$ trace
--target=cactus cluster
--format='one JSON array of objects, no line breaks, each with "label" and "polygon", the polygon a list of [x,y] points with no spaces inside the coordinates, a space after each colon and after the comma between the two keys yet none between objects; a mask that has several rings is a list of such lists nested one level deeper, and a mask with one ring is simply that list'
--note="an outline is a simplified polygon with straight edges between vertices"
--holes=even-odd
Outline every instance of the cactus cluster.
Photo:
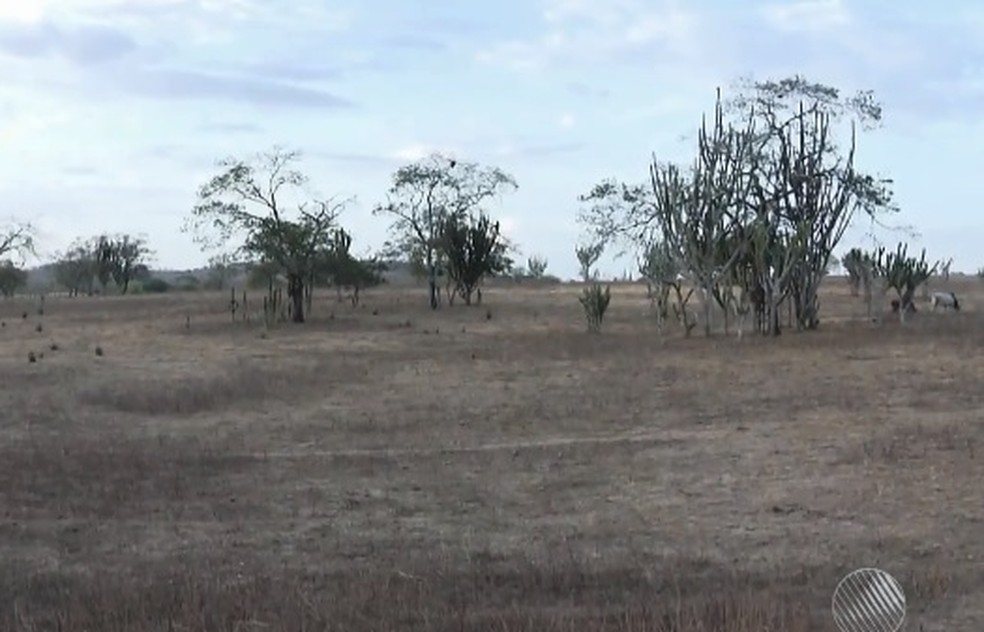
[{"label": "cactus cluster", "polygon": [[907,243],[899,243],[894,252],[887,251],[884,247],[877,248],[872,257],[877,274],[882,281],[884,288],[895,290],[898,299],[900,320],[904,320],[905,314],[914,310],[913,298],[918,287],[927,281],[936,271],[941,266],[939,262],[931,264],[926,260],[926,252],[924,248],[919,258],[909,256]]}]

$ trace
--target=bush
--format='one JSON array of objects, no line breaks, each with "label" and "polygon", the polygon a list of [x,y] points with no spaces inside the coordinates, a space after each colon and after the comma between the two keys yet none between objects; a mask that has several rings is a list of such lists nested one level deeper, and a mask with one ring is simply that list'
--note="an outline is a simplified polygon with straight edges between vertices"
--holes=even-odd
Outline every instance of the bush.
[{"label": "bush", "polygon": [[603,319],[611,298],[610,287],[606,285],[603,291],[600,284],[596,283],[584,289],[583,293],[579,300],[584,308],[586,318],[588,325],[588,331],[592,333],[596,333],[600,332]]},{"label": "bush", "polygon": [[169,291],[172,287],[167,282],[159,278],[152,278],[142,282],[142,291],[146,293],[164,293]]},{"label": "bush", "polygon": [[173,289],[180,291],[196,291],[202,289],[202,281],[197,277],[190,274],[183,274],[176,278],[174,281]]}]

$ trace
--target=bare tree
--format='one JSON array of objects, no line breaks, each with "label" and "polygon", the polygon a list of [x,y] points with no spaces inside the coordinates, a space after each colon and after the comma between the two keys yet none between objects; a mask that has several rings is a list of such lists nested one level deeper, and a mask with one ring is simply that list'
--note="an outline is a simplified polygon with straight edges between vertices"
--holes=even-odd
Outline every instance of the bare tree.
[{"label": "bare tree", "polygon": [[14,256],[20,259],[20,263],[25,263],[28,256],[36,256],[35,240],[36,230],[32,224],[15,220],[11,220],[6,226],[0,229],[0,257],[8,259]]}]

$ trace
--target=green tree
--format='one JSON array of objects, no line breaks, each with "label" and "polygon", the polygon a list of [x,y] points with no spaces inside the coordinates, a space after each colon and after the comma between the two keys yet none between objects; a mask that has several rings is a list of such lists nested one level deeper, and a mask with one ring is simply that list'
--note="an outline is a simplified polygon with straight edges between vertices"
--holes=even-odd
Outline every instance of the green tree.
[{"label": "green tree", "polygon": [[94,290],[98,266],[97,255],[94,244],[90,241],[76,240],[65,253],[57,256],[54,265],[53,272],[56,283],[66,289],[73,298],[81,293],[91,296]]},{"label": "green tree", "polygon": [[[147,272],[144,263],[151,253],[144,239],[124,234],[112,237],[102,236],[98,238],[98,248],[99,274],[111,278],[121,294],[126,294],[131,280]],[[104,276],[100,276],[101,283],[105,287]]]},{"label": "green tree", "polygon": [[454,213],[447,216],[442,224],[440,232],[441,246],[447,261],[447,273],[454,284],[453,292],[449,297],[449,303],[455,293],[459,293],[467,305],[471,305],[473,291],[480,283],[485,276],[499,274],[508,270],[510,265],[506,252],[506,245],[502,242],[499,222],[493,222],[483,213],[472,215],[461,213]]},{"label": "green tree", "polygon": [[225,246],[234,236],[243,236],[243,243],[237,250],[252,259],[277,264],[287,280],[287,291],[293,323],[303,323],[306,287],[315,273],[319,260],[331,246],[331,238],[340,213],[350,200],[338,201],[332,199],[298,203],[295,215],[289,218],[282,200],[293,191],[295,195],[303,191],[308,181],[306,176],[291,166],[300,158],[299,152],[275,148],[250,162],[231,158],[219,161],[221,172],[201,187],[198,193],[199,200],[184,228],[195,235],[196,240],[204,249]]},{"label": "green tree", "polygon": [[426,270],[428,281],[430,306],[436,310],[439,305],[438,278],[444,263],[440,246],[442,228],[448,216],[481,211],[484,203],[506,192],[518,188],[514,178],[497,168],[484,168],[475,163],[460,162],[435,152],[426,159],[400,167],[393,175],[387,202],[374,208],[374,214],[392,215],[390,251],[401,253],[412,262]]},{"label": "green tree", "polygon": [[335,233],[332,250],[328,251],[318,277],[327,283],[336,287],[340,302],[342,290],[348,288],[352,290],[352,304],[358,306],[361,290],[376,286],[386,282],[382,274],[389,268],[379,257],[359,258],[352,255],[350,251],[352,240],[351,234],[339,228]]},{"label": "green tree", "polygon": [[8,259],[0,262],[0,293],[5,298],[13,297],[18,290],[27,286],[28,275],[27,271],[16,265],[12,260]]}]

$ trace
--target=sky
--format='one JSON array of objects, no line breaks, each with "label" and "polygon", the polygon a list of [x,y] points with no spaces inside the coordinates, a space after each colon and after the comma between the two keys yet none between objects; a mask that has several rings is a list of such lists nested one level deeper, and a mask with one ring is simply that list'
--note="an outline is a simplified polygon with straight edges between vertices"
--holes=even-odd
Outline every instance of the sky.
[{"label": "sky", "polygon": [[[858,138],[857,163],[870,172],[893,178],[901,213],[890,222],[914,227],[916,235],[879,232],[883,244],[905,239],[934,259],[953,257],[953,269],[972,272],[983,266],[984,131],[984,4],[967,1],[845,0],[500,0],[493,2],[430,0],[0,0],[0,219],[30,220],[38,227],[40,253],[51,257],[77,237],[118,231],[147,237],[158,267],[184,268],[202,265],[209,257],[180,229],[201,184],[217,173],[216,160],[230,156],[247,158],[278,145],[302,152],[301,168],[318,196],[355,197],[340,219],[354,235],[353,251],[367,254],[386,241],[388,220],[371,212],[385,200],[394,170],[435,150],[509,172],[520,186],[488,207],[520,249],[520,261],[533,254],[548,259],[548,272],[568,279],[578,273],[574,247],[585,233],[576,221],[579,196],[604,177],[644,182],[653,152],[662,160],[691,161],[700,117],[713,108],[716,87],[728,92],[738,78],[777,79],[797,73],[848,92],[871,88],[884,108],[883,126]],[[604,276],[636,271],[633,259],[604,257],[598,269]],[[871,246],[868,223],[850,230],[840,249]]]}]

